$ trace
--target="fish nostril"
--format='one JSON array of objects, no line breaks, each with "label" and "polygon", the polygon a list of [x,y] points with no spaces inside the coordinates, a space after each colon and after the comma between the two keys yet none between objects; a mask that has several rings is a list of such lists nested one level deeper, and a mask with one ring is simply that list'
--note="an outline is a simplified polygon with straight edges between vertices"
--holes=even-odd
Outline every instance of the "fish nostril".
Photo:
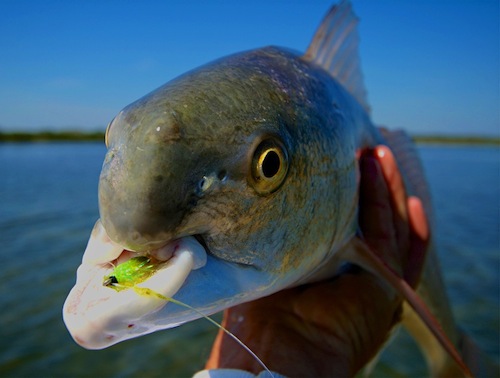
[{"label": "fish nostril", "polygon": [[224,170],[219,171],[217,175],[217,178],[221,181],[225,181],[227,178],[227,171],[223,169]]}]

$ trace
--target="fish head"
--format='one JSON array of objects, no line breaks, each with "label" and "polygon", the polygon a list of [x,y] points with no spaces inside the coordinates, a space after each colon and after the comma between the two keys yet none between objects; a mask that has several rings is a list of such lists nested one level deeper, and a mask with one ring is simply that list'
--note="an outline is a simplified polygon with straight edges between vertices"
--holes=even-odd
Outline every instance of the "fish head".
[{"label": "fish head", "polygon": [[[277,113],[269,109],[256,113],[254,107],[263,107],[261,99],[251,99],[252,90],[262,94],[270,89],[252,83],[247,89],[231,85],[227,72],[216,71],[202,80],[197,73],[173,82],[124,109],[109,125],[107,133],[108,150],[99,180],[99,205],[102,224],[111,239],[130,251],[145,252],[162,247],[170,240],[196,234],[214,255],[243,263],[264,266],[250,250],[258,248],[247,240],[241,241],[242,234],[251,235],[257,232],[264,236],[272,236],[273,229],[266,226],[269,213],[282,214],[285,207],[283,200],[270,200],[284,195],[278,191],[286,179],[293,145],[284,123]],[[242,78],[243,72],[231,73]]]},{"label": "fish head", "polygon": [[[342,121],[347,116],[332,110],[332,89],[324,86],[321,70],[282,49],[270,48],[241,54],[220,60],[179,77],[122,110],[109,125],[106,134],[107,151],[99,182],[99,199],[100,219],[91,237],[77,276],[77,282],[64,306],[65,321],[76,341],[88,348],[102,348],[125,339],[171,327],[230,306],[264,296],[308,280],[355,232],[357,175],[352,137]],[[102,279],[114,265],[133,253],[151,255],[164,262],[165,267],[141,285],[194,307],[197,311],[167,303],[158,297],[147,298],[131,289],[118,292],[103,286]]]}]

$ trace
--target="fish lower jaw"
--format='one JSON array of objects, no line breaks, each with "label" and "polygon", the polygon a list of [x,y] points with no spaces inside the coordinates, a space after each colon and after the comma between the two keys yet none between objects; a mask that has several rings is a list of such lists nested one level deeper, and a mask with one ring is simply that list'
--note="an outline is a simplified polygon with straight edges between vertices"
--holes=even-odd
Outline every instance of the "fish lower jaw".
[{"label": "fish lower jaw", "polygon": [[[82,263],[78,269],[76,283],[65,302],[63,310],[63,318],[68,329],[76,342],[87,349],[101,349],[127,339],[154,331],[153,325],[149,326],[143,319],[162,308],[168,303],[168,299],[176,294],[192,271],[204,267],[207,257],[204,247],[193,237],[187,237],[176,240],[149,254],[161,264],[150,277],[138,284],[119,291],[103,284],[104,277],[109,276],[116,265],[124,263],[137,254],[126,250],[112,242],[102,234],[103,229],[92,233]],[[102,251],[104,256],[98,256],[97,251]]]}]

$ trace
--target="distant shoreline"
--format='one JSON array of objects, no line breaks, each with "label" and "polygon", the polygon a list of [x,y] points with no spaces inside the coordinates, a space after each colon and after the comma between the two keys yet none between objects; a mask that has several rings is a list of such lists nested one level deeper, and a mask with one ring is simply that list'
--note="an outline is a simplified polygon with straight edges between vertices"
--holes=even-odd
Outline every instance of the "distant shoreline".
[{"label": "distant shoreline", "polygon": [[72,131],[51,131],[29,132],[0,132],[0,142],[41,142],[64,141],[89,142],[92,141],[100,141],[104,142],[104,133],[99,131],[92,132]]},{"label": "distant shoreline", "polygon": [[468,135],[470,136],[448,135],[413,135],[412,137],[415,142],[420,145],[427,144],[431,144],[468,145],[482,145],[495,146],[500,147],[500,137],[491,137]]},{"label": "distant shoreline", "polygon": [[[0,142],[44,142],[63,141],[86,142],[104,142],[104,132],[96,131],[92,132],[72,131],[51,131],[29,132],[0,132]],[[500,147],[500,137],[490,137],[470,135],[466,136],[452,135],[413,135],[412,137],[417,144],[444,144],[483,145],[496,146]]]}]

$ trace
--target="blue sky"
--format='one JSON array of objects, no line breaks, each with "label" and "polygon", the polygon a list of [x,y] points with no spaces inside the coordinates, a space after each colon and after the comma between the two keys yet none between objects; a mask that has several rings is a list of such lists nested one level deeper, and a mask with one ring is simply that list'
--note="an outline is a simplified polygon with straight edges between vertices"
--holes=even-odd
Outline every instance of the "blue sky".
[{"label": "blue sky", "polygon": [[[320,0],[214,1],[54,1],[0,0],[0,130],[78,129],[102,130],[121,108],[185,71],[227,54],[268,45],[286,46],[301,51],[305,50],[318,24],[332,2]],[[360,19],[361,59],[374,122],[391,127],[402,127],[413,133],[439,133],[499,135],[499,44],[499,6],[497,0],[391,0],[353,0],[353,6]]]}]

